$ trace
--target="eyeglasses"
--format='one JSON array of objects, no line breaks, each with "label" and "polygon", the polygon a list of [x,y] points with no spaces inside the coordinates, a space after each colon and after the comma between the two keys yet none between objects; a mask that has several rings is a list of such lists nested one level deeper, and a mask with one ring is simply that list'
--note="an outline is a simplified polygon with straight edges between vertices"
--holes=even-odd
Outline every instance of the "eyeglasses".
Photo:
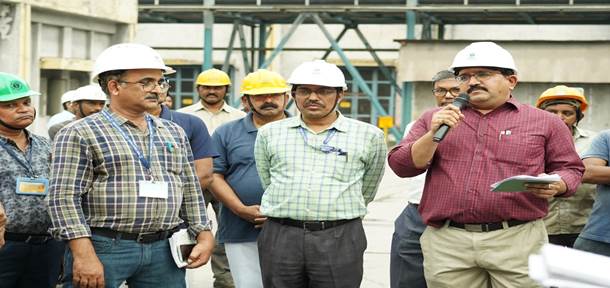
[{"label": "eyeglasses", "polygon": [[335,94],[337,90],[335,88],[325,87],[316,90],[312,90],[307,88],[302,87],[298,87],[295,92],[296,96],[301,97],[307,97],[311,95],[311,94],[315,92],[318,96],[325,97],[329,97]]},{"label": "eyeglasses", "polygon": [[152,80],[143,80],[135,82],[134,82],[119,80],[119,83],[132,84],[139,84],[142,88],[143,91],[147,93],[153,91],[158,85],[160,88],[162,93],[164,93],[168,91],[170,87],[169,81],[168,83],[166,79],[162,79],[158,81],[160,82],[156,82]]},{"label": "eyeglasses", "polygon": [[468,83],[470,80],[473,75],[477,81],[482,82],[489,80],[492,76],[496,74],[500,74],[500,72],[492,71],[481,71],[471,74],[465,74],[459,75],[455,77],[456,81],[460,84]]},{"label": "eyeglasses", "polygon": [[448,89],[442,88],[438,88],[432,89],[432,91],[435,96],[440,97],[445,96],[448,91],[451,95],[458,97],[457,96],[459,95],[460,91],[461,90],[457,87],[455,87]]}]

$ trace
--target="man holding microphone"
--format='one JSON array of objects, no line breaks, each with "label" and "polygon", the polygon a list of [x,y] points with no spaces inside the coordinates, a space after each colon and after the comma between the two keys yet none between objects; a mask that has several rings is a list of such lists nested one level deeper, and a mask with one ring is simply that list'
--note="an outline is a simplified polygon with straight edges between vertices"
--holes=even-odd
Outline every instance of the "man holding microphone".
[{"label": "man holding microphone", "polygon": [[[492,42],[476,42],[457,53],[451,66],[462,92],[469,94],[469,106],[461,110],[452,104],[428,111],[415,123],[408,136],[389,153],[389,165],[400,177],[412,177],[427,171],[428,175],[419,209],[423,220],[428,226],[420,239],[424,260],[424,272],[428,287],[536,287],[535,282],[528,277],[528,257],[548,241],[543,219],[547,212],[547,198],[571,196],[580,182],[584,168],[573,145],[564,145],[571,141],[570,131],[560,119],[533,107],[519,103],[511,94],[518,82],[517,69],[511,54],[507,50]],[[519,193],[492,192],[489,185],[508,177],[523,174],[536,176],[542,173],[558,174],[562,180],[551,184],[528,185],[527,190]],[[443,124],[450,128],[445,138],[437,142],[433,141],[433,136]]]}]

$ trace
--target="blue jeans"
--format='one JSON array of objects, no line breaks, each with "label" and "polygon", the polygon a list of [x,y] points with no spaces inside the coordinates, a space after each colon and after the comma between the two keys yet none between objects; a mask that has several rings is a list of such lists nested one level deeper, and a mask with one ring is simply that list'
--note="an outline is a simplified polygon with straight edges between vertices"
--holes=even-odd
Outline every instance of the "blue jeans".
[{"label": "blue jeans", "polygon": [[63,242],[50,240],[43,244],[29,244],[24,242],[14,241],[6,241],[5,245],[0,250],[0,288],[10,287],[13,288],[17,287],[22,288],[30,287],[34,288],[45,287],[55,287],[59,276],[61,263],[61,258],[64,252],[65,246]]},{"label": "blue jeans", "polygon": [[[104,271],[105,287],[118,287],[126,280],[130,288],[157,288],[155,287],[181,288],[186,287],[185,276],[185,269],[181,269],[177,267],[171,255],[168,240],[157,241],[149,244],[140,244],[133,240],[114,239],[97,235],[93,235],[91,239],[93,246],[98,257],[104,266]],[[69,248],[67,248],[65,258],[65,275],[63,282],[65,288],[72,288],[72,268],[73,258]]]},{"label": "blue jeans", "polygon": [[390,282],[392,288],[402,288],[406,287],[413,288],[427,288],[424,276],[423,263],[423,256],[419,240],[426,227],[421,218],[416,204],[409,203],[395,221],[395,229],[392,239],[390,257]]},{"label": "blue jeans", "polygon": [[610,243],[602,242],[588,239],[580,237],[578,237],[574,244],[574,248],[580,250],[589,252],[610,257]]}]

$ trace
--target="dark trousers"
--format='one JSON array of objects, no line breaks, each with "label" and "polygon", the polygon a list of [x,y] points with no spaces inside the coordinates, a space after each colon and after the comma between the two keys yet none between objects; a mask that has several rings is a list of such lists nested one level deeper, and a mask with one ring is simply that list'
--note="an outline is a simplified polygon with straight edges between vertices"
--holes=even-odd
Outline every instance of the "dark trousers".
[{"label": "dark trousers", "polygon": [[557,234],[555,235],[549,235],[548,237],[549,239],[549,243],[557,245],[564,246],[572,248],[575,242],[579,235],[580,234]]},{"label": "dark trousers", "polygon": [[395,221],[395,229],[392,239],[390,257],[390,282],[392,288],[423,288],[427,287],[424,276],[423,263],[423,256],[419,240],[426,227],[421,218],[416,204],[409,203]]},{"label": "dark trousers", "polygon": [[65,246],[63,242],[52,240],[39,244],[32,244],[16,241],[6,241],[5,245],[0,250],[0,288],[34,288],[55,287],[57,282],[61,267],[61,261]]},{"label": "dark trousers", "polygon": [[259,256],[264,288],[353,288],[360,287],[363,275],[363,255],[367,245],[365,233],[360,218],[335,227],[319,231],[309,231],[302,228],[280,224],[272,221],[266,221],[259,236],[258,241]]}]

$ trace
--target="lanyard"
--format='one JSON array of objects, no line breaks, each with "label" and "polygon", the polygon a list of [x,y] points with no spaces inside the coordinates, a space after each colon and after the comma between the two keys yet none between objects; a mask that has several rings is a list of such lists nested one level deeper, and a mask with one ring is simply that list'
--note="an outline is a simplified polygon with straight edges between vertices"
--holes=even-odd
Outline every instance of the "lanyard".
[{"label": "lanyard", "polygon": [[[323,143],[321,147],[321,151],[325,153],[334,152],[335,148],[328,145],[328,144],[333,137],[336,133],[337,130],[333,127],[328,133],[326,137],[323,141]],[[306,145],[308,145],[308,140],[307,135],[305,129],[301,126],[300,128],[299,126],[299,131],[301,134],[303,138]]]},{"label": "lanyard", "polygon": [[150,135],[149,141],[148,158],[145,158],[142,152],[136,144],[133,138],[128,135],[119,125],[105,109],[101,112],[114,128],[120,132],[125,140],[127,141],[131,148],[138,158],[141,163],[148,171],[150,174],[150,164],[152,153],[153,140],[155,135],[155,131],[152,124],[152,120],[147,114],[146,118]]},{"label": "lanyard", "polygon": [[7,145],[4,141],[0,141],[0,146],[1,146],[7,151],[9,155],[17,161],[22,167],[26,169],[29,177],[33,177],[35,178],[37,177],[32,166],[31,167],[32,159],[32,149],[33,151],[32,143],[30,143],[29,148],[30,149],[26,149],[27,153],[26,157],[27,162],[23,162],[23,160],[11,149]]}]

